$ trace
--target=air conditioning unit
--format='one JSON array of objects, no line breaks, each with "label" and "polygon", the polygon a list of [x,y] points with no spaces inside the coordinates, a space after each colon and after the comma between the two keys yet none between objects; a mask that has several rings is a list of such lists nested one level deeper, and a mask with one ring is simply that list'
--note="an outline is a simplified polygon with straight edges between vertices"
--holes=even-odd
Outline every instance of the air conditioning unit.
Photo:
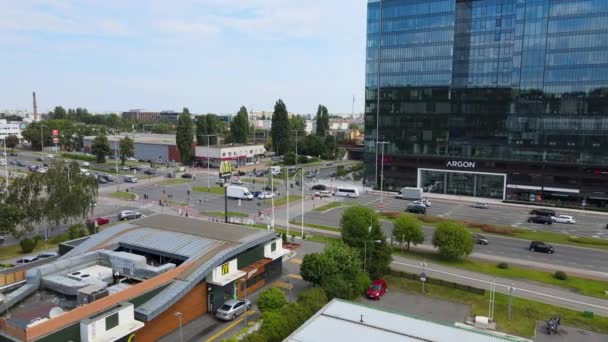
[{"label": "air conditioning unit", "polygon": [[90,285],[82,288],[78,290],[77,299],[78,305],[85,305],[92,302],[109,295],[109,291],[105,285]]}]

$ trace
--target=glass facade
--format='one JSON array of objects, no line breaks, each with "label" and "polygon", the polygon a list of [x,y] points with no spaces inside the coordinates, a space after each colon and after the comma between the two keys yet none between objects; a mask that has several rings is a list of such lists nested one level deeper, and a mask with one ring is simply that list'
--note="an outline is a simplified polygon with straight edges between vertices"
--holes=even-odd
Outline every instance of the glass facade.
[{"label": "glass facade", "polygon": [[[385,189],[418,185],[418,169],[434,164],[441,170],[447,167],[440,161],[457,160],[476,161],[478,171],[503,173],[507,175],[506,197],[531,198],[542,200],[566,195],[568,200],[598,199],[599,203],[608,198],[608,0],[368,0],[366,73],[365,139],[366,180],[375,184],[378,160],[376,139],[390,142],[385,147]],[[478,193],[471,190],[482,185],[465,182],[467,186],[458,185],[458,194]],[[535,196],[521,195],[522,189],[533,185],[541,189],[531,189]],[[442,189],[449,192],[447,183]]]}]

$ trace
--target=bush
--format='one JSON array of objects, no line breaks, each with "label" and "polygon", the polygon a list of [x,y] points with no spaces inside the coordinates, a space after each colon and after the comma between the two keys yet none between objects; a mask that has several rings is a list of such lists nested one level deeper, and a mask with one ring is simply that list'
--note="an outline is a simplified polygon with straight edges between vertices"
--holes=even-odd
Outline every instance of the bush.
[{"label": "bush", "polygon": [[505,262],[500,262],[497,266],[498,268],[503,269],[508,269],[509,267],[509,265]]},{"label": "bush", "polygon": [[76,239],[82,237],[87,236],[87,232],[83,224],[77,224],[68,228],[68,236],[70,240],[72,239]]},{"label": "bush", "polygon": [[404,213],[398,212],[383,212],[382,215],[383,216],[389,219],[395,219],[402,215]]},{"label": "bush", "polygon": [[456,222],[442,222],[437,227],[433,236],[432,244],[438,248],[440,256],[446,259],[456,259],[460,257],[468,255],[473,251],[474,243],[471,235],[467,229],[462,223]]},{"label": "bush", "polygon": [[283,245],[284,244],[288,243],[287,242],[287,235],[284,231],[281,235]]},{"label": "bush", "polygon": [[23,238],[25,239],[20,240],[20,246],[23,253],[28,253],[32,252],[35,248],[37,244],[37,240],[28,238]]},{"label": "bush", "polygon": [[312,288],[302,291],[298,296],[297,302],[303,306],[308,308],[313,313],[314,313],[323,307],[328,301],[327,295],[323,289],[318,287],[314,287],[316,288]]},{"label": "bush", "polygon": [[283,291],[277,288],[270,288],[263,291],[260,295],[257,302],[258,307],[262,313],[269,311],[274,311],[279,310],[284,307],[287,303],[286,297]]},{"label": "bush", "polygon": [[62,242],[70,240],[68,233],[64,233],[55,236],[50,239],[50,242],[54,244],[58,244]]},{"label": "bush", "polygon": [[556,271],[553,276],[557,279],[560,280],[567,280],[568,278],[566,273],[562,271]]}]

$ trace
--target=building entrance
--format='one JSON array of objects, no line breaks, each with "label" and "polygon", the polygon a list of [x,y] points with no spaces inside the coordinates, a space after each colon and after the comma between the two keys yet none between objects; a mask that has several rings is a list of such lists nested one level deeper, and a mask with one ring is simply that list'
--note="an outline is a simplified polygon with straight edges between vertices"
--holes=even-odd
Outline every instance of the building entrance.
[{"label": "building entrance", "polygon": [[475,172],[449,170],[427,169],[418,169],[417,183],[419,187],[423,188],[425,192],[449,194],[454,195],[491,198],[500,199],[505,199],[506,174]]}]

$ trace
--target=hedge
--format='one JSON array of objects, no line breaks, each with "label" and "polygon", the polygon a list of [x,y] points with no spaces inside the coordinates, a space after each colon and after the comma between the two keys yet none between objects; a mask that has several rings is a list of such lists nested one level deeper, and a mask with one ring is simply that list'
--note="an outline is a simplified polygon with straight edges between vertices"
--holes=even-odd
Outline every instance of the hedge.
[{"label": "hedge", "polygon": [[[484,289],[478,288],[471,286],[453,282],[447,281],[440,279],[436,278],[432,278],[427,276],[425,281],[430,284],[434,284],[473,293],[475,294],[484,295],[486,290]],[[391,270],[390,275],[398,277],[401,277],[412,280],[419,280],[420,276],[419,274],[401,271]]]},{"label": "hedge", "polygon": [[96,162],[96,157],[94,156],[87,155],[81,154],[67,153],[63,153],[60,155],[64,158],[79,160],[91,162]]}]

